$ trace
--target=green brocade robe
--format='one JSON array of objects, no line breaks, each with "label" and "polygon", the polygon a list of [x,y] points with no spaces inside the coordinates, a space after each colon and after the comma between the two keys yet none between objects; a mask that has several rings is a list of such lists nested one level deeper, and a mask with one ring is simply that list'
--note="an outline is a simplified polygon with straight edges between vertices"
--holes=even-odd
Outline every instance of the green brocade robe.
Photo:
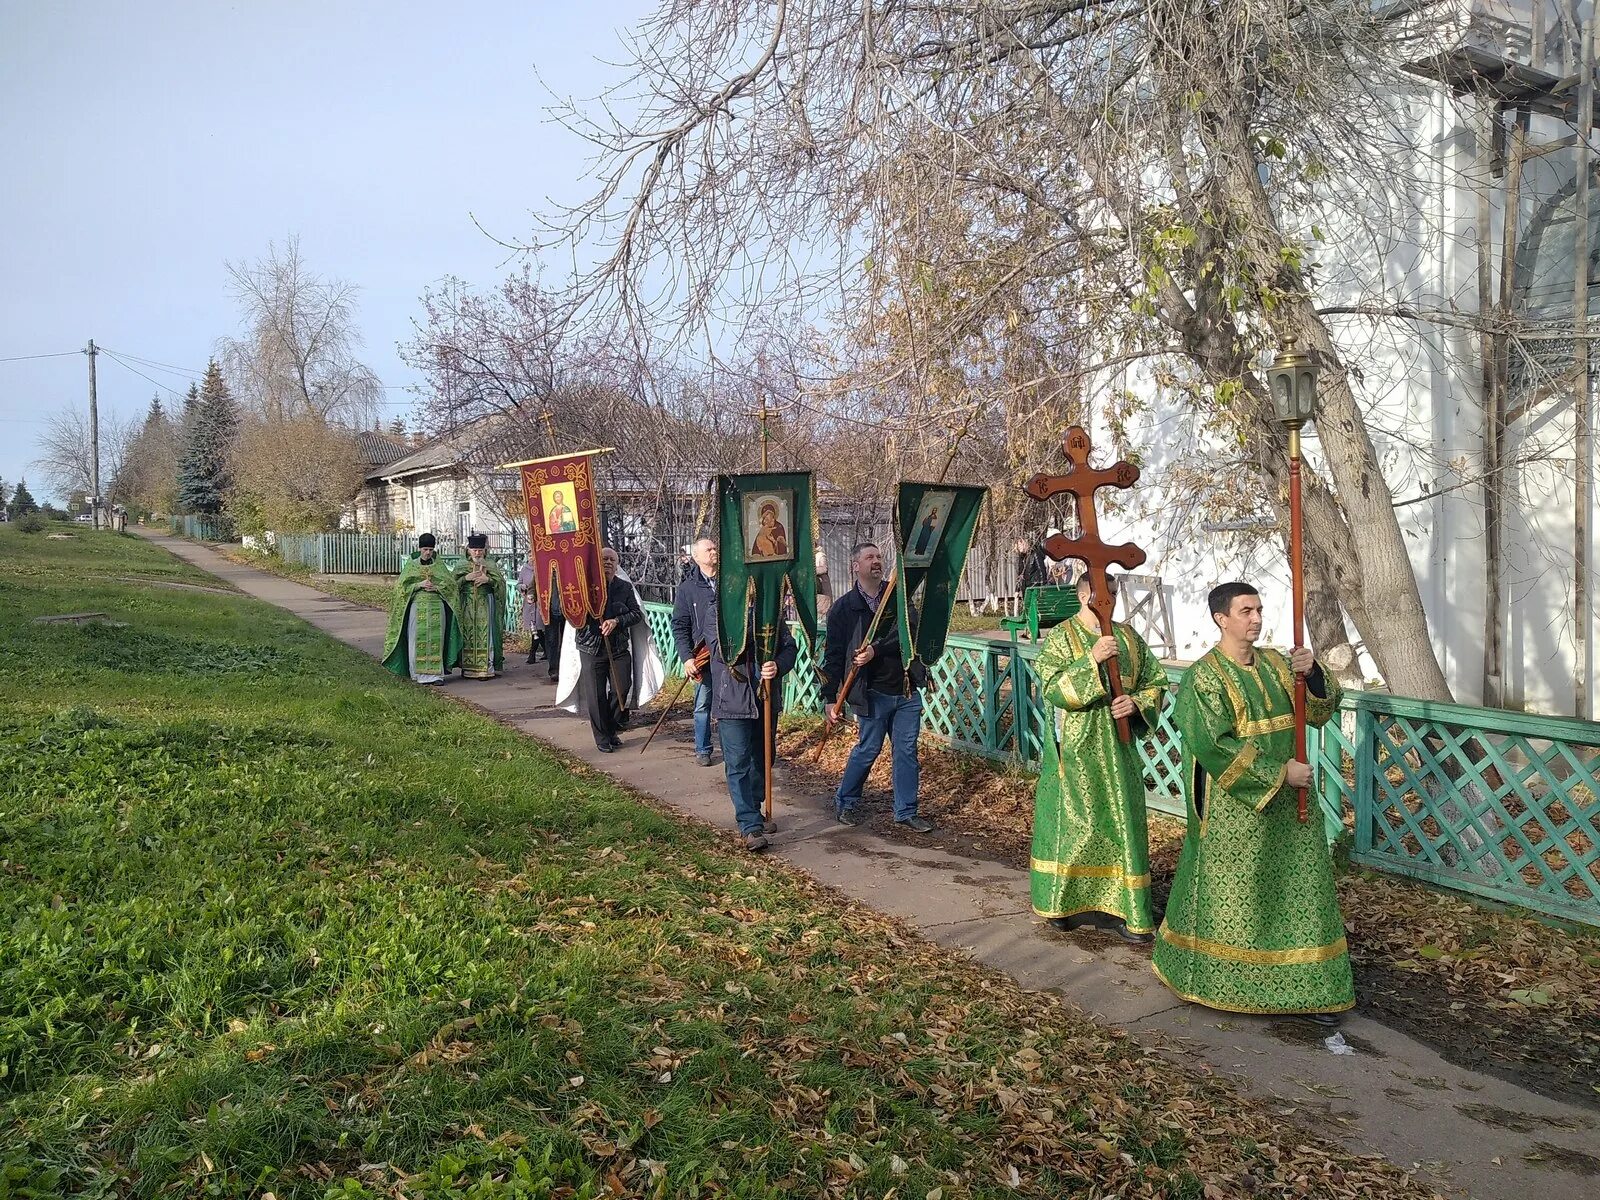
[{"label": "green brocade robe", "polygon": [[499,567],[485,558],[483,566],[489,580],[486,584],[468,583],[465,576],[474,568],[470,559],[454,567],[457,592],[456,612],[461,628],[461,665],[463,678],[487,680],[503,670],[502,628],[507,594],[505,578]]},{"label": "green brocade robe", "polygon": [[[1152,933],[1145,785],[1136,741],[1120,742],[1111,712],[1105,672],[1089,653],[1098,636],[1074,618],[1053,629],[1035,662],[1048,715],[1036,800],[1030,874],[1032,908],[1043,917],[1065,917],[1095,910],[1122,918],[1131,932]],[[1137,632],[1118,623],[1113,628],[1120,649],[1116,662],[1124,689],[1138,709],[1128,720],[1135,739],[1153,732],[1168,686],[1164,669]]]},{"label": "green brocade robe", "polygon": [[[1293,680],[1285,655],[1257,647],[1253,667],[1238,666],[1218,648],[1209,652],[1186,671],[1175,701],[1173,721],[1181,736],[1188,825],[1164,919],[1152,951],[1156,973],[1178,996],[1219,1010],[1247,1013],[1337,1012],[1354,1005],[1352,974],[1323,822],[1312,789],[1310,820],[1299,822],[1295,790],[1285,784],[1285,770],[1294,753]],[[1341,692],[1336,681],[1323,670],[1320,698],[1307,688],[1307,725],[1325,724],[1336,711]]]},{"label": "green brocade robe", "polygon": [[[455,577],[437,557],[425,567],[414,553],[404,563],[391,602],[382,662],[385,667],[401,678],[420,676],[443,676],[458,663],[461,650],[461,634],[452,610],[457,601]],[[415,662],[411,656],[408,621],[415,625]],[[430,578],[438,590],[431,592],[422,586]]]}]

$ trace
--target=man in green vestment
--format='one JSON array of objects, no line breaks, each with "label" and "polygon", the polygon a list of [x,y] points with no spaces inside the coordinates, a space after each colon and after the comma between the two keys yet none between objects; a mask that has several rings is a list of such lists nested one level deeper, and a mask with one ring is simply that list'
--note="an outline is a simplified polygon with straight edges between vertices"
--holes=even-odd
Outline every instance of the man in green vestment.
[{"label": "man in green vestment", "polygon": [[[1155,926],[1151,910],[1145,791],[1142,765],[1135,741],[1120,741],[1115,718],[1127,717],[1134,738],[1150,736],[1167,693],[1166,673],[1143,639],[1131,627],[1115,623],[1113,635],[1101,636],[1098,618],[1089,610],[1090,580],[1086,573],[1077,583],[1081,608],[1074,618],[1055,627],[1042,646],[1036,665],[1047,715],[1035,809],[1030,878],[1033,910],[1059,929],[1106,925],[1126,941],[1148,943]],[[1107,683],[1109,669],[1118,670],[1125,695],[1113,698]],[[1107,578],[1115,599],[1115,578]]]},{"label": "man in green vestment", "polygon": [[1294,758],[1293,676],[1307,678],[1307,724],[1324,725],[1336,711],[1341,694],[1337,682],[1316,663],[1309,648],[1296,648],[1290,656],[1254,644],[1262,628],[1262,604],[1257,590],[1246,583],[1226,583],[1212,590],[1208,602],[1222,641],[1186,671],[1175,700],[1174,723],[1181,734],[1188,826],[1165,915],[1152,952],[1156,973],[1180,997],[1223,1011],[1301,1015],[1325,1027],[1337,1026],[1336,1014],[1354,1006],[1352,974],[1323,821],[1298,819],[1296,789],[1314,783],[1309,765]]},{"label": "man in green vestment", "polygon": [[487,559],[488,535],[473,532],[468,539],[468,560],[453,568],[457,592],[456,611],[461,630],[461,664],[463,679],[491,679],[503,670],[503,624],[507,592],[505,578],[499,567]]},{"label": "man in green vestment", "polygon": [[404,562],[391,603],[382,664],[395,674],[419,683],[434,684],[443,683],[450,669],[458,663],[461,646],[460,630],[453,611],[458,598],[455,578],[436,557],[436,540],[432,534],[422,534],[418,540],[418,552]]}]

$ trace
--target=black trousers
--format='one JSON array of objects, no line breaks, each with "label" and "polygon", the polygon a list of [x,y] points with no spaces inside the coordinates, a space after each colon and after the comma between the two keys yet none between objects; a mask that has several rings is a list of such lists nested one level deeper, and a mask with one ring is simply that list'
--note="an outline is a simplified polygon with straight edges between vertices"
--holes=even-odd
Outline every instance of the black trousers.
[{"label": "black trousers", "polygon": [[566,624],[564,619],[553,614],[542,634],[544,651],[547,662],[549,679],[554,680],[558,677],[559,667]]},{"label": "black trousers", "polygon": [[620,733],[620,722],[625,719],[629,697],[626,690],[618,696],[612,676],[625,689],[631,689],[633,670],[631,650],[616,652],[608,659],[603,650],[592,653],[580,650],[581,677],[580,684],[583,710],[588,717],[597,746],[607,744]]}]

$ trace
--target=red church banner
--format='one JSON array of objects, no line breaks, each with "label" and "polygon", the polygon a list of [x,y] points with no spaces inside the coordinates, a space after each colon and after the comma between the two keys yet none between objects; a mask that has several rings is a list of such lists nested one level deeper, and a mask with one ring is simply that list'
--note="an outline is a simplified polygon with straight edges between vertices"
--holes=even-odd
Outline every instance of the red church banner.
[{"label": "red church banner", "polygon": [[534,574],[541,615],[550,620],[552,590],[558,588],[563,616],[572,626],[581,626],[592,616],[599,619],[605,604],[605,588],[600,559],[601,547],[593,475],[592,457],[604,451],[592,450],[512,464],[520,468],[522,488],[528,516]]}]

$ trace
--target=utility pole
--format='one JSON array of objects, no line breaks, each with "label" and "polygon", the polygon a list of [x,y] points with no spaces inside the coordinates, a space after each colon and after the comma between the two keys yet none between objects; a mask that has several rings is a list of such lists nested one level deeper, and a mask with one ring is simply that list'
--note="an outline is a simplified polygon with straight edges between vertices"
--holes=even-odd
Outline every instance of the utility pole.
[{"label": "utility pole", "polygon": [[1594,126],[1595,20],[1592,12],[1581,28],[1580,74],[1577,95],[1577,135],[1574,308],[1574,353],[1576,372],[1574,407],[1574,704],[1574,715],[1583,720],[1589,717],[1590,626],[1593,615],[1593,602],[1588,575],[1590,569],[1589,540],[1593,515],[1590,511],[1592,449],[1590,352],[1588,342],[1589,275],[1590,246],[1588,237],[1592,159],[1590,143]]},{"label": "utility pole", "polygon": [[89,398],[92,453],[91,482],[92,494],[90,498],[93,528],[100,529],[100,453],[97,400],[96,363],[97,350],[92,337],[87,343]]}]

